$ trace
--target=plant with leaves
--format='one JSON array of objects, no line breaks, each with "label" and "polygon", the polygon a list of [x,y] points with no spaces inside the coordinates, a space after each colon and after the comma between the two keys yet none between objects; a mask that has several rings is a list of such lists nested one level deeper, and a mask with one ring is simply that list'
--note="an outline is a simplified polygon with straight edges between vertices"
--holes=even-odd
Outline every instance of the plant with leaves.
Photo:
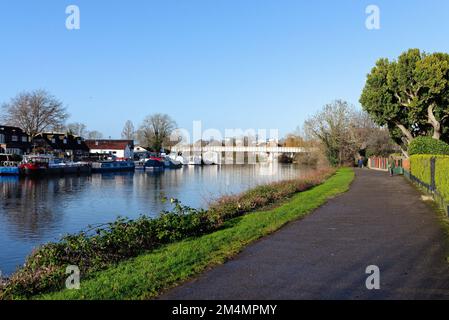
[{"label": "plant with leaves", "polygon": [[418,49],[410,49],[399,57],[397,61],[390,61],[386,59],[380,59],[368,75],[360,100],[363,107],[378,125],[388,127],[394,140],[406,147],[414,138],[423,135],[431,136],[436,140],[442,139],[447,141],[449,137],[445,127],[446,122],[449,116],[449,55],[444,53],[437,53],[429,54],[422,52]]}]

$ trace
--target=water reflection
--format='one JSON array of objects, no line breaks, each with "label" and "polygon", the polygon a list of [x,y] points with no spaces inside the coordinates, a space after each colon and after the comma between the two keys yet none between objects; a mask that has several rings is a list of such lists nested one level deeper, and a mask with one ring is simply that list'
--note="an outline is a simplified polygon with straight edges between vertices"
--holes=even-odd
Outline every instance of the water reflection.
[{"label": "water reflection", "polygon": [[163,210],[168,209],[169,204],[161,202],[163,196],[178,198],[184,203],[194,207],[205,207],[212,200],[221,195],[240,192],[255,185],[277,180],[294,178],[307,171],[291,165],[275,167],[275,175],[267,175],[266,168],[242,165],[240,166],[219,166],[197,167],[191,166],[181,169],[155,173],[143,173],[97,174],[90,176],[76,176],[42,179],[21,179],[13,177],[0,177],[0,269],[5,273],[10,273],[21,263],[34,247],[46,242],[58,239],[62,234],[80,231],[89,225],[111,221],[120,216],[135,217],[141,214],[156,216]]}]

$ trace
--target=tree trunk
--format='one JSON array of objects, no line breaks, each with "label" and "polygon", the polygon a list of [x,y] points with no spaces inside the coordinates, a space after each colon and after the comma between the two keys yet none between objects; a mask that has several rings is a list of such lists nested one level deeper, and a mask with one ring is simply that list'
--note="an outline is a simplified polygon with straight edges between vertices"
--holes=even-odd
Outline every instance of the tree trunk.
[{"label": "tree trunk", "polygon": [[414,139],[414,138],[410,131],[403,125],[399,123],[396,123],[397,127],[399,128],[406,138],[408,144],[409,143]]},{"label": "tree trunk", "polygon": [[428,108],[428,123],[432,125],[433,129],[434,129],[433,138],[437,140],[440,140],[441,136],[441,125],[439,121],[436,118],[434,114],[434,110],[435,104],[431,104]]}]

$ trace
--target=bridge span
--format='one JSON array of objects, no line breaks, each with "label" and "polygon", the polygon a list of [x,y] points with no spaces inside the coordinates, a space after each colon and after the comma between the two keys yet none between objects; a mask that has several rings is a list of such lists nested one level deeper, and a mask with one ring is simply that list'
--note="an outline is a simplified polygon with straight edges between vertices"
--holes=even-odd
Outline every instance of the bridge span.
[{"label": "bridge span", "polygon": [[309,149],[298,147],[282,147],[260,146],[204,146],[202,147],[198,146],[185,145],[181,146],[176,146],[171,148],[171,152],[192,153],[204,153],[208,152],[227,153],[235,153],[245,152],[250,153],[285,154],[289,154],[306,153],[310,151]]}]

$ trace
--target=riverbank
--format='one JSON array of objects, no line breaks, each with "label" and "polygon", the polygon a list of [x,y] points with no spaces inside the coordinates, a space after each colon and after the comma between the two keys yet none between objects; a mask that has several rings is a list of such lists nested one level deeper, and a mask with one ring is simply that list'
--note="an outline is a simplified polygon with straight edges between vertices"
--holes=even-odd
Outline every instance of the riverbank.
[{"label": "riverbank", "polygon": [[238,254],[244,247],[262,237],[274,232],[289,222],[301,218],[323,204],[329,199],[347,191],[354,176],[352,169],[339,169],[337,173],[321,184],[313,188],[295,195],[281,205],[275,208],[253,212],[228,220],[220,230],[206,235],[181,241],[163,246],[154,251],[120,263],[106,270],[95,273],[88,279],[82,281],[80,290],[67,290],[33,297],[38,299],[153,299],[166,290],[177,285],[210,268],[221,264]]}]

